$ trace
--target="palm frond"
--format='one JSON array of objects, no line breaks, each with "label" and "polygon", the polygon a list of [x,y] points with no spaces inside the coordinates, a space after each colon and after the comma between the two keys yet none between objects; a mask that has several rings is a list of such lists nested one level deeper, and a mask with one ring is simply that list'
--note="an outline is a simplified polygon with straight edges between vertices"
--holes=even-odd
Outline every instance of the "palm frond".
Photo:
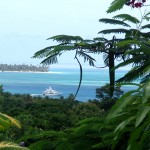
[{"label": "palm frond", "polygon": [[56,35],[58,36],[54,36],[47,39],[48,40],[52,40],[62,43],[71,43],[72,41],[79,42],[83,41],[83,40],[80,36],[76,36],[64,35]]},{"label": "palm frond", "polygon": [[121,28],[119,29],[111,29],[103,30],[97,33],[101,34],[99,33],[104,34],[109,34],[114,33],[118,34],[123,33],[127,33],[128,30],[126,29]]},{"label": "palm frond", "polygon": [[122,21],[113,19],[103,18],[98,20],[100,21],[98,22],[101,22],[107,24],[108,23],[109,24],[120,25],[128,27],[129,27],[131,26],[126,23]]},{"label": "palm frond", "polygon": [[140,22],[137,18],[132,16],[128,14],[120,14],[115,16],[112,18],[117,19],[122,19],[124,21],[128,21],[135,24],[140,23]]},{"label": "palm frond", "polygon": [[124,6],[127,1],[128,3],[128,0],[114,0],[111,4],[107,11],[107,13],[111,13],[121,9],[122,7],[123,9],[123,5]]}]

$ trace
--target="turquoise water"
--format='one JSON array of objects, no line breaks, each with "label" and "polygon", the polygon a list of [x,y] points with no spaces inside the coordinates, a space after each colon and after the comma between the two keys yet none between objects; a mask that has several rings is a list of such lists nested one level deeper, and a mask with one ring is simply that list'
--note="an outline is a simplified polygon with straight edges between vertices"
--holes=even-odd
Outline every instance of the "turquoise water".
[{"label": "turquoise water", "polygon": [[[50,72],[46,73],[42,73],[22,72],[0,72],[0,82],[3,86],[4,91],[7,91],[12,93],[27,94],[41,94],[44,90],[50,86],[54,89],[62,93],[64,97],[68,97],[70,93],[71,94],[75,94],[78,86],[79,81],[80,73],[79,69],[51,69]],[[96,88],[97,88],[109,82],[109,79],[108,70],[102,69],[87,69],[83,70],[83,79],[80,90],[78,94],[76,99],[80,100],[81,101],[86,101],[90,99],[96,99],[95,95]],[[120,70],[122,71],[117,71],[116,75],[116,79],[117,79],[123,76],[127,71],[126,71]]]}]

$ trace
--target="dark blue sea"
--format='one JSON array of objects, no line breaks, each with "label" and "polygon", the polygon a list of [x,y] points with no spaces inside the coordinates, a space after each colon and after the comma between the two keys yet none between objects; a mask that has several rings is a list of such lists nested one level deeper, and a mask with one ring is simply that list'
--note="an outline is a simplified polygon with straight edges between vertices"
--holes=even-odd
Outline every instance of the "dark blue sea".
[{"label": "dark blue sea", "polygon": [[[56,90],[62,93],[64,98],[68,97],[71,94],[75,94],[78,86],[80,75],[80,70],[78,69],[66,69],[59,68],[61,69],[55,68],[49,70],[49,72],[45,73],[22,72],[0,72],[0,84],[2,84],[5,92],[11,92],[12,94],[16,93],[21,94],[42,94],[43,91],[50,86],[55,90]],[[83,69],[83,78],[82,82],[81,87],[77,96],[76,99],[80,101],[87,101],[90,99],[96,99],[96,88],[100,88],[99,87],[104,85],[109,82],[109,77],[108,70],[106,69]],[[125,70],[121,70],[116,72],[116,79],[117,79],[123,76],[127,71]],[[122,88],[124,89],[123,90],[127,91],[135,87],[127,86]]]}]

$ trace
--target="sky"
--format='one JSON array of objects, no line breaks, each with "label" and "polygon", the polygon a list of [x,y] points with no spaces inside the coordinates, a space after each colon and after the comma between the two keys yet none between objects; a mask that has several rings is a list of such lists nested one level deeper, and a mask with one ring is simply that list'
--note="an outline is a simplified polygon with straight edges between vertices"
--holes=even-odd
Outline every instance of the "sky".
[{"label": "sky", "polygon": [[[76,36],[76,34],[86,39],[91,39],[100,36],[98,33],[101,30],[106,29],[106,25],[99,22],[99,18],[108,18],[115,15],[113,14],[107,14],[106,11],[110,5],[113,0],[0,0],[0,59],[0,63],[15,64],[39,64],[43,59],[35,59],[31,58],[35,52],[53,44],[53,42],[46,39],[52,36],[63,34]],[[74,59],[74,53],[64,53],[58,60],[60,62],[56,65],[52,65],[56,67],[64,65],[70,66],[77,65]],[[98,59],[97,64],[103,66],[102,56],[93,56]]]}]

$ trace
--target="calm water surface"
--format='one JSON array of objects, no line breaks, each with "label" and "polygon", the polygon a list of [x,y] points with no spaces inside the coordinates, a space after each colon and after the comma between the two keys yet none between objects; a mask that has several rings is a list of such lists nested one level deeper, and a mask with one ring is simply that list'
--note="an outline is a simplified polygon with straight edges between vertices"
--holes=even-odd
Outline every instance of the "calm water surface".
[{"label": "calm water surface", "polygon": [[[62,93],[64,97],[68,97],[70,93],[71,94],[75,94],[78,86],[79,81],[80,73],[79,69],[53,69],[49,71],[51,72],[46,73],[42,73],[22,72],[0,72],[0,84],[2,84],[5,92],[6,91],[13,93],[26,94],[42,94],[43,91],[50,86],[54,89]],[[90,99],[96,99],[95,95],[96,88],[97,88],[109,82],[108,70],[102,69],[86,69],[84,70],[83,71],[83,79],[81,87],[79,92],[77,96],[77,99],[81,101],[86,101]],[[127,71],[124,71],[120,70],[122,71],[117,71],[116,76],[117,79],[123,76]],[[133,87],[126,87],[123,89],[127,90],[132,88]]]}]

